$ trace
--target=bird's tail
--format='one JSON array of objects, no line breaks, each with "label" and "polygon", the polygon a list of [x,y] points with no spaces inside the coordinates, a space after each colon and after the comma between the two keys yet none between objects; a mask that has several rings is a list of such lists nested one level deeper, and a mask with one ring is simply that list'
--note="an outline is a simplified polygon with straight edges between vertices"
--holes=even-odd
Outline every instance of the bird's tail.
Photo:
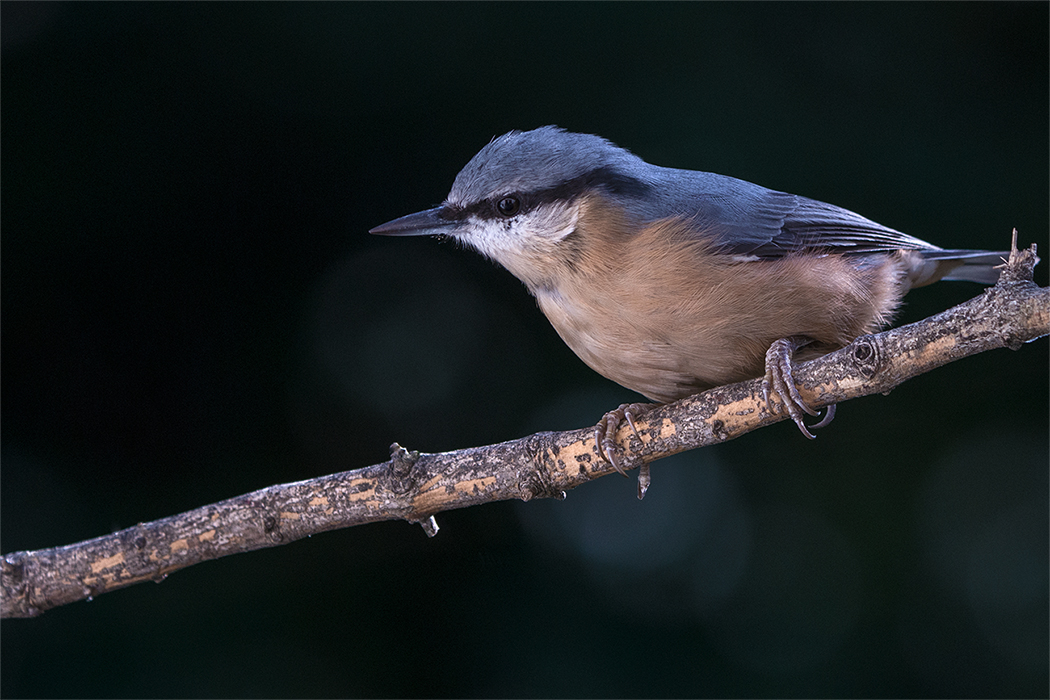
[{"label": "bird's tail", "polygon": [[996,267],[1003,265],[1009,257],[1009,251],[996,252],[977,250],[950,250],[936,249],[916,251],[920,254],[921,261],[914,261],[908,275],[913,288],[930,284],[939,280],[969,281],[989,285],[998,282],[1000,270]]}]

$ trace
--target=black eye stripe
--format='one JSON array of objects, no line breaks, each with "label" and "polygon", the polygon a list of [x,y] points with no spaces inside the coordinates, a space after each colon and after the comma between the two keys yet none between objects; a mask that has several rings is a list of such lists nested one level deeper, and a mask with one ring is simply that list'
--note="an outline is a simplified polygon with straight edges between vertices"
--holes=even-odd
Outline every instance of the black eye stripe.
[{"label": "black eye stripe", "polygon": [[503,200],[513,198],[519,202],[519,214],[551,202],[567,201],[589,190],[600,188],[624,197],[639,197],[651,190],[652,186],[636,178],[631,177],[609,168],[602,167],[549,188],[534,192],[501,194],[457,209],[454,216],[460,220],[472,215],[482,219],[507,219],[510,215],[500,213],[499,205]]}]

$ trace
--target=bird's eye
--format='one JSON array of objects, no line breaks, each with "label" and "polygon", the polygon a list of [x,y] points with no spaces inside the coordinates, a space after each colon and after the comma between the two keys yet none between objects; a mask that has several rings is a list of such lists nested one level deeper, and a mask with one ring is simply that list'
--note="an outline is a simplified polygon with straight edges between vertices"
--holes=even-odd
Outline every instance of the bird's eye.
[{"label": "bird's eye", "polygon": [[499,214],[504,217],[511,217],[517,214],[521,208],[521,201],[516,197],[512,196],[508,196],[501,199],[497,202],[496,208]]}]

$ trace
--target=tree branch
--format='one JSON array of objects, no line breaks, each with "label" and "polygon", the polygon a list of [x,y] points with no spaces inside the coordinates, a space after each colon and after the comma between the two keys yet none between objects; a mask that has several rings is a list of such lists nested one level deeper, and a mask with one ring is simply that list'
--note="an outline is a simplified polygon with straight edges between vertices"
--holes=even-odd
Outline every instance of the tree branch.
[{"label": "tree branch", "polygon": [[[593,427],[567,431],[541,433],[499,444],[436,454],[411,453],[394,443],[389,462],[294,483],[277,485],[87,541],[52,549],[13,552],[0,558],[0,618],[35,617],[48,609],[148,580],[157,581],[182,568],[222,556],[288,543],[319,532],[396,518],[420,523],[431,537],[438,531],[434,513],[500,500],[566,496],[565,492],[614,470],[596,455]],[[1022,344],[1050,334],[1050,291],[1031,282],[1037,259],[1034,246],[1024,251],[1013,250],[998,283],[970,301],[919,322],[855,340],[850,346],[799,366],[794,374],[803,399],[815,408],[890,390],[908,379],[958,359],[996,348],[1018,349]],[[623,456],[623,466],[629,469],[685,450],[723,442],[785,418],[765,411],[759,379],[721,387],[654,409],[637,422],[641,441],[625,426],[614,436]]]}]

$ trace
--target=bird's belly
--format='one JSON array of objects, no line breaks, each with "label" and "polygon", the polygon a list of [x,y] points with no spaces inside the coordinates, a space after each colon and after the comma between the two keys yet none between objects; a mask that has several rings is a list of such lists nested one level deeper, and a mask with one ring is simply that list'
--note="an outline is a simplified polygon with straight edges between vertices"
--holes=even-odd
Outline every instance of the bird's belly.
[{"label": "bird's belly", "polygon": [[574,304],[555,293],[537,294],[539,306],[566,344],[590,367],[604,376],[655,401],[668,402],[714,386],[760,375],[762,368],[761,354],[719,350],[730,341],[720,336],[718,329],[690,327],[686,319],[675,319],[671,311],[660,317],[633,318],[621,308],[598,308]]},{"label": "bird's belly", "polygon": [[578,280],[565,290],[545,289],[534,291],[540,307],[562,338],[579,357],[600,374],[654,400],[664,403],[716,386],[758,377],[764,373],[765,352],[776,339],[800,335],[812,341],[796,359],[805,360],[844,346],[859,335],[875,331],[885,323],[900,300],[902,291],[896,260],[887,255],[880,264],[857,267],[843,256],[789,257],[769,262],[689,268],[668,281],[655,274],[614,275],[596,284]]}]

